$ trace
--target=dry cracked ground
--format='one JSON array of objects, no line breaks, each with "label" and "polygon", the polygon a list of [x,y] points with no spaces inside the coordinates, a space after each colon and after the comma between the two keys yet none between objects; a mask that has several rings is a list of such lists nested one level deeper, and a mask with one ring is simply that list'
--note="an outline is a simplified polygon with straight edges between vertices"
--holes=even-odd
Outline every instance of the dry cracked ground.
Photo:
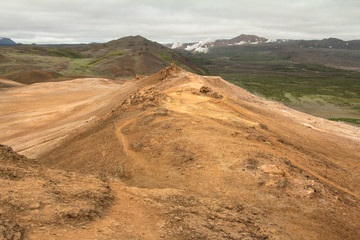
[{"label": "dry cracked ground", "polygon": [[360,133],[359,128],[310,116],[255,96],[217,77],[208,77],[192,74],[172,65],[151,76],[120,82],[103,79],[81,79],[52,83],[42,83],[2,89],[0,93],[0,151],[0,239],[360,239]]}]

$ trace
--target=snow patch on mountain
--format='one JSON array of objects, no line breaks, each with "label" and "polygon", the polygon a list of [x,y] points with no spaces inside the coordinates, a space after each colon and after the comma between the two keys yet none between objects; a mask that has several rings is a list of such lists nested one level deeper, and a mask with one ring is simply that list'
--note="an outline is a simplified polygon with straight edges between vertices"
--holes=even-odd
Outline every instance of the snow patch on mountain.
[{"label": "snow patch on mountain", "polygon": [[268,40],[264,43],[273,43],[277,42],[277,39],[266,39]]},{"label": "snow patch on mountain", "polygon": [[183,46],[182,45],[180,42],[174,42],[171,47],[171,49],[175,49]]},{"label": "snow patch on mountain", "polygon": [[243,45],[248,43],[244,41],[240,41],[240,42],[234,44],[237,45]]},{"label": "snow patch on mountain", "polygon": [[198,47],[200,48],[197,48],[193,51],[197,52],[202,53],[207,53],[209,50],[209,48],[205,47]]},{"label": "snow patch on mountain", "polygon": [[209,49],[208,48],[212,46],[214,41],[210,38],[200,41],[199,42],[192,45],[187,46],[185,49],[185,50],[190,51],[200,52],[207,53]]}]

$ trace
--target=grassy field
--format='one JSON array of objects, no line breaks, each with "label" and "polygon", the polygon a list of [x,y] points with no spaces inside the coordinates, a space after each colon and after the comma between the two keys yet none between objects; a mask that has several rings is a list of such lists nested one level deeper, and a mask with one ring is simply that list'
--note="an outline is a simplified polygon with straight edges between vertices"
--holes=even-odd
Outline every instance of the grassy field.
[{"label": "grassy field", "polygon": [[119,51],[113,51],[108,53],[104,56],[95,60],[92,61],[86,64],[89,66],[95,65],[101,62],[106,59],[116,56],[121,56],[123,55],[123,51],[121,50],[117,50]]},{"label": "grassy field", "polygon": [[85,58],[81,57],[77,54],[70,51],[54,50],[50,49],[46,54],[48,55],[43,55],[36,50],[33,49],[31,50],[37,52],[37,54],[28,53],[19,51],[15,51],[11,49],[12,50],[6,51],[2,51],[2,55],[6,57],[9,61],[5,62],[0,65],[0,73],[5,76],[10,73],[27,69],[30,70],[41,70],[49,72],[55,72],[61,75],[66,76],[71,76],[82,75],[88,76],[97,75],[95,71],[89,67],[89,64],[95,60],[92,58]]},{"label": "grassy field", "polygon": [[355,121],[360,118],[360,72],[331,67],[315,63],[300,63],[291,60],[292,56],[286,51],[265,46],[261,47],[256,47],[251,46],[242,48],[236,47],[215,48],[208,54],[198,54],[190,56],[193,61],[207,68],[212,75],[218,75],[222,77],[226,80],[239,86],[255,94],[266,98],[272,100],[280,101],[289,106],[294,106],[299,110],[323,117],[329,118],[354,117]]},{"label": "grassy field", "polygon": [[329,120],[336,121],[345,122],[350,123],[356,125],[360,125],[360,119],[346,118],[329,118]]},{"label": "grassy field", "polygon": [[88,66],[95,61],[91,58],[82,58],[78,59],[69,59],[68,64],[67,62],[67,67],[60,71],[58,72],[61,74],[65,76],[81,76],[79,75],[85,76],[96,76],[97,74],[93,69]]}]

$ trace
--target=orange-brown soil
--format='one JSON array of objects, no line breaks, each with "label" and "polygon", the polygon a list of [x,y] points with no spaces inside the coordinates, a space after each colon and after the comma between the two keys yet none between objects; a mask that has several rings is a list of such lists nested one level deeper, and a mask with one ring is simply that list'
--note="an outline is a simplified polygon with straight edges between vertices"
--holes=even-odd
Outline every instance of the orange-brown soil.
[{"label": "orange-brown soil", "polygon": [[[360,239],[360,173],[360,133],[359,128],[310,116],[255,96],[217,77],[205,77],[191,74],[173,65],[149,77],[140,77],[121,84],[102,79],[88,79],[42,84],[9,89],[2,94],[1,117],[1,141],[23,154],[37,161],[23,160],[25,165],[14,165],[2,160],[0,164],[6,174],[1,176],[1,200],[11,196],[15,205],[0,206],[1,217],[12,223],[3,232],[9,231],[30,239]],[[85,214],[68,222],[55,217],[70,212],[77,216],[79,211]],[[31,198],[27,198],[33,183],[40,185]],[[89,197],[80,198],[82,190],[105,204],[100,204]],[[7,177],[12,170],[23,177],[15,180]],[[38,222],[45,221],[42,225],[25,222],[38,215]],[[58,202],[52,194],[57,189],[62,189],[58,195],[64,202]],[[41,185],[35,181],[50,182],[53,177],[56,184]],[[31,201],[39,204],[34,210],[26,204]],[[20,204],[23,214],[13,214]],[[18,190],[11,192],[12,185]],[[91,210],[98,211],[91,216]]]},{"label": "orange-brown soil", "polygon": [[77,174],[60,170],[55,170],[47,168],[14,152],[10,147],[0,145],[0,181],[1,191],[0,200],[1,204],[0,217],[0,239],[17,239],[30,234],[25,232],[25,229],[31,229],[35,232],[39,229],[55,226],[70,225],[78,226],[88,222],[102,215],[105,208],[109,206],[113,197],[110,192],[110,189],[106,182],[94,176]]},{"label": "orange-brown soil", "polygon": [[19,87],[25,85],[11,80],[3,79],[0,78],[0,89],[3,88]]}]

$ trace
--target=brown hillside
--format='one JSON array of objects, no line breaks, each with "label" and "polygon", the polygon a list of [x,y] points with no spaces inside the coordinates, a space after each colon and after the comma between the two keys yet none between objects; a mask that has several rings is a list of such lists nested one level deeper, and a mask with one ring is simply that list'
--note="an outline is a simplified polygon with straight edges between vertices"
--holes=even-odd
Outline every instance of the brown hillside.
[{"label": "brown hillside", "polygon": [[78,48],[78,50],[82,55],[90,57],[95,57],[98,59],[91,66],[98,72],[104,75],[108,75],[114,77],[134,76],[137,74],[142,74],[149,75],[154,73],[169,65],[172,62],[176,62],[190,71],[202,74],[208,73],[206,69],[203,68],[176,52],[156,42],[154,42],[140,36],[129,36],[101,44],[91,44],[85,47]]},{"label": "brown hillside", "polygon": [[41,70],[26,70],[20,69],[11,73],[6,75],[7,78],[20,83],[25,84],[30,84],[40,82],[49,82],[54,80],[56,78],[60,75],[54,72],[50,72]]},{"label": "brown hillside", "polygon": [[146,39],[140,36],[130,36],[104,43],[96,43],[85,45],[48,45],[50,46],[43,45],[39,46],[29,45],[10,46],[0,48],[0,78],[4,78],[26,84],[30,84],[38,82],[46,82],[59,81],[76,78],[74,76],[91,77],[99,77],[116,78],[123,77],[132,78],[139,74],[150,75],[175,62],[187,70],[193,72],[200,74],[208,74],[207,70],[178,53],[160,44]]},{"label": "brown hillside", "polygon": [[0,54],[0,63],[7,62],[8,60],[4,55]]},{"label": "brown hillside", "polygon": [[[0,142],[11,146],[17,151],[29,157],[35,157],[39,154],[50,149],[70,133],[90,124],[97,119],[99,115],[109,112],[120,96],[121,99],[126,97],[126,91],[135,91],[131,84],[122,90],[122,85],[106,79],[90,79],[86,78],[60,82],[38,83],[18,88],[4,89],[0,97],[0,117],[0,133]],[[121,96],[125,90],[124,97]]]},{"label": "brown hillside", "polygon": [[[51,106],[60,105],[60,101],[76,102],[80,100],[73,97],[83,95],[85,102],[74,107],[63,105],[61,110],[72,109],[69,115],[61,115],[58,110],[49,118],[38,118],[37,127],[15,133],[8,131],[3,137],[7,143],[27,155],[35,157],[43,165],[83,176],[97,174],[107,176],[115,199],[106,216],[98,218],[80,228],[57,225],[37,229],[29,234],[29,239],[73,239],[80,236],[84,239],[354,239],[360,238],[360,225],[357,221],[360,217],[360,174],[360,135],[359,128],[314,117],[289,109],[280,104],[264,100],[217,77],[205,77],[187,72],[174,65],[148,77],[139,77],[116,87],[112,81],[100,80],[93,85],[99,98],[89,98],[86,81],[53,83],[52,90],[71,84],[80,86],[72,93],[55,99]],[[8,109],[1,124],[10,128],[8,121],[21,120],[26,124],[25,118]],[[33,101],[33,112],[43,109],[39,101],[29,88],[27,97]],[[67,127],[58,132],[56,144],[45,145],[51,138],[47,131]],[[94,119],[84,124],[75,124],[90,116]],[[19,96],[20,92],[7,92],[9,98]],[[44,150],[39,150],[36,145],[47,146]],[[41,91],[42,84],[38,84],[36,90]],[[26,112],[28,106],[18,112]],[[13,100],[13,109],[18,108]],[[26,145],[24,139],[30,141]]]},{"label": "brown hillside", "polygon": [[134,76],[138,74],[144,75],[158,71],[169,65],[162,61],[149,52],[139,52],[133,56],[128,55],[120,56],[112,58],[105,60],[100,63],[96,65],[95,69],[99,72],[106,74],[109,74],[114,77],[123,76]]}]

